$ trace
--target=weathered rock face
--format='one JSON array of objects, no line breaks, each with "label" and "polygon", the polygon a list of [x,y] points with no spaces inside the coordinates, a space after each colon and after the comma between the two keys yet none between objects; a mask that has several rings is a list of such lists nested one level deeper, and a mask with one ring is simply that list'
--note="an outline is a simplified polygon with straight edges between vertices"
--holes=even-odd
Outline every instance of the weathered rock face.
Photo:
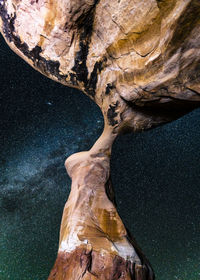
[{"label": "weathered rock face", "polygon": [[67,171],[72,178],[72,188],[70,196],[64,210],[61,228],[58,257],[49,278],[59,280],[98,279],[113,280],[118,279],[153,280],[154,276],[151,267],[134,241],[129,236],[114,206],[109,179],[109,159],[112,143],[117,135],[126,128],[134,131],[146,129],[170,121],[179,117],[200,105],[200,0],[194,0],[44,0],[0,0],[0,29],[9,46],[33,67],[48,77],[67,86],[75,87],[81,90],[97,103],[101,109],[104,116],[105,124],[104,132],[90,151],[73,155],[66,162]]},{"label": "weathered rock face", "polygon": [[87,94],[101,107],[106,122],[117,130],[124,126],[137,130],[148,128],[155,125],[172,120],[199,106],[200,98],[200,79],[199,75],[200,67],[200,0],[128,0],[62,0],[58,1],[52,0],[0,0],[1,31],[11,48],[35,68],[47,76],[66,85],[78,88]]},{"label": "weathered rock face", "polygon": [[144,256],[134,240],[130,237],[117,212],[115,206],[113,193],[110,178],[110,167],[109,156],[104,148],[104,142],[107,141],[105,133],[90,151],[75,154],[68,158],[66,162],[66,166],[68,173],[72,179],[71,193],[65,206],[61,225],[59,251],[57,259],[48,280],[59,279],[85,279],[120,280],[125,279],[146,280],[150,280],[154,279],[152,268],[147,260]]}]

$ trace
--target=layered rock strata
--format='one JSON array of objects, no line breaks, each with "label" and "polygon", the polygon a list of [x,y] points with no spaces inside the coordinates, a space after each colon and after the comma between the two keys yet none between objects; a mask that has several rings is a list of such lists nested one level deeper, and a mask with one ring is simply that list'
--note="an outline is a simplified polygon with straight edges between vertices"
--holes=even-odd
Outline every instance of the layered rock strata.
[{"label": "layered rock strata", "polygon": [[110,195],[109,172],[109,158],[113,140],[121,132],[125,130],[140,131],[175,119],[200,106],[200,0],[194,0],[45,0],[0,0],[0,30],[6,41],[13,50],[33,67],[48,77],[67,86],[78,88],[91,98],[100,107],[104,117],[105,125],[104,133],[90,151],[75,155],[68,159],[66,164],[67,170],[72,179],[72,190],[64,211],[61,229],[58,257],[49,279],[65,280],[94,279],[154,279],[152,269],[136,244],[130,238],[116,210]]}]

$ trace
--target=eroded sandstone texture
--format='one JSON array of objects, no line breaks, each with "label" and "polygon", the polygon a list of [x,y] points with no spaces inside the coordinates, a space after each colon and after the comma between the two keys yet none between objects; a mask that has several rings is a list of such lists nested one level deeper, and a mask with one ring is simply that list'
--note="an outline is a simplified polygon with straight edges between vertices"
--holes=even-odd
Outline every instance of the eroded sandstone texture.
[{"label": "eroded sandstone texture", "polygon": [[73,280],[84,279],[154,279],[152,269],[136,244],[129,236],[118,214],[111,198],[111,188],[109,183],[109,158],[113,141],[120,132],[126,129],[136,131],[146,129],[175,119],[192,110],[200,105],[200,0],[50,0],[0,0],[0,29],[9,46],[19,55],[38,71],[52,79],[65,85],[80,89],[99,105],[104,116],[105,126],[103,134],[90,151],[74,155],[68,159],[66,164],[67,170],[72,179],[72,188],[70,196],[64,210],[61,231],[58,257],[49,278],[60,280],[69,279]]},{"label": "eroded sandstone texture", "polygon": [[128,233],[121,220],[115,208],[114,198],[110,178],[110,172],[109,151],[104,149],[106,140],[105,133],[90,151],[75,154],[68,158],[66,162],[66,166],[68,173],[72,179],[71,193],[65,206],[61,225],[59,250],[57,259],[48,280],[59,279],[94,279],[109,280],[136,279],[140,280],[153,279],[153,272],[149,263],[142,253],[135,242]]}]

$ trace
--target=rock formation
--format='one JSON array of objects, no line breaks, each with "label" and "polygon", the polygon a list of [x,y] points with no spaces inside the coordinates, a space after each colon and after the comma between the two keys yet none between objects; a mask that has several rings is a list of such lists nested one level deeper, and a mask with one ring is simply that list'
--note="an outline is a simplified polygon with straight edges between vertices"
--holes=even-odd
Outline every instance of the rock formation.
[{"label": "rock formation", "polygon": [[106,131],[95,144],[90,151],[74,154],[66,160],[66,166],[68,173],[72,179],[71,193],[65,206],[61,225],[59,250],[57,259],[48,280],[59,279],[99,279],[103,280],[118,279],[153,279],[153,273],[149,263],[142,253],[135,242],[128,233],[119,216],[116,210],[114,197],[110,177],[110,147],[113,140],[112,131]]},{"label": "rock formation", "polygon": [[65,279],[138,279],[149,280],[154,278],[151,267],[139,248],[127,232],[115,208],[112,189],[110,182],[109,160],[112,143],[117,135],[124,130],[140,131],[175,119],[192,110],[200,105],[200,4],[199,0],[49,0],[0,0],[0,26],[1,32],[10,47],[33,67],[48,77],[67,86],[74,87],[80,89],[99,105],[102,111],[105,123],[104,132],[90,151],[72,155],[66,162],[67,170],[72,179],[72,189],[64,210],[60,238],[58,257],[49,278],[58,280]]}]

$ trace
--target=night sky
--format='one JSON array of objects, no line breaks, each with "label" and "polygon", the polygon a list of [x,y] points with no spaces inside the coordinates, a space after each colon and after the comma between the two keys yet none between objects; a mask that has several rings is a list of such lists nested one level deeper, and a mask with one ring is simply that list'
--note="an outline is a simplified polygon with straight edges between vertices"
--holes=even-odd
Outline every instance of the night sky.
[{"label": "night sky", "polygon": [[[65,171],[64,164],[66,157],[75,152],[86,150],[90,148],[101,133],[103,126],[103,119],[99,108],[87,97],[79,91],[65,87],[50,80],[35,71],[8,48],[4,41],[0,37],[0,145],[1,149],[0,158],[0,280],[46,280],[55,260],[58,246],[59,229],[64,205],[70,190],[70,180]],[[111,171],[119,212],[125,224],[130,230],[149,259],[155,271],[157,280],[200,280],[200,190],[200,108],[189,114],[174,122],[142,133],[121,135],[114,144],[111,165]]]}]

